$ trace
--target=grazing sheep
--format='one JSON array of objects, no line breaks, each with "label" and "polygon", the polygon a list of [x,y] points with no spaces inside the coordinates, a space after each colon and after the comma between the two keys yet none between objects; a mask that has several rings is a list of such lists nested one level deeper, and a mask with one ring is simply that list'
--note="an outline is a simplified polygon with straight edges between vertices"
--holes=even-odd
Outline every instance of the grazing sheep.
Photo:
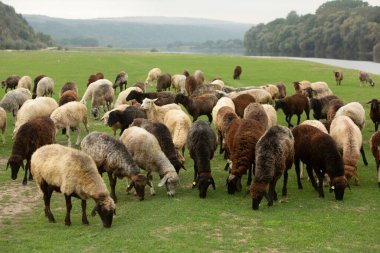
[{"label": "grazing sheep", "polygon": [[211,94],[216,95],[217,92],[222,90],[224,88],[218,84],[214,84],[210,83],[211,84],[206,84],[198,85],[192,93],[191,95],[194,96],[198,96],[207,94]]},{"label": "grazing sheep", "polygon": [[89,84],[81,100],[79,101],[82,102],[84,104],[86,104],[86,101],[90,99],[92,99],[94,91],[97,87],[104,84],[108,84],[111,88],[112,86],[112,82],[106,79],[100,79],[94,82]]},{"label": "grazing sheep", "polygon": [[128,79],[128,74],[124,71],[122,71],[117,74],[117,75],[114,83],[112,87],[116,93],[116,88],[118,87],[120,88],[120,92],[122,92],[123,88],[123,84],[125,90],[127,85]]},{"label": "grazing sheep", "polygon": [[161,106],[169,104],[174,103],[175,98],[176,94],[169,92],[159,92],[143,93],[136,90],[137,91],[131,91],[127,97],[126,96],[126,101],[135,100],[139,103],[141,104],[145,98],[152,99],[158,99],[154,101],[157,106]]},{"label": "grazing sheep", "polygon": [[33,82],[33,81],[30,76],[22,76],[18,82],[17,87],[18,88],[24,88],[30,90],[32,86]]},{"label": "grazing sheep", "polygon": [[315,127],[321,131],[326,134],[328,134],[328,131],[324,124],[318,120],[307,120],[303,121],[300,125],[307,125]]},{"label": "grazing sheep", "polygon": [[[298,188],[303,189],[300,177],[300,160],[305,164],[311,182],[315,190],[319,192],[319,197],[324,197],[323,186],[323,177],[326,172],[330,178],[330,189],[334,191],[336,200],[343,200],[344,192],[347,185],[347,180],[344,175],[344,167],[342,158],[334,141],[330,135],[324,133],[315,127],[307,125],[299,125],[292,130],[295,142],[295,154],[294,158],[295,168],[297,176]],[[319,184],[318,187],[312,172],[313,168],[319,180]]]},{"label": "grazing sheep", "polygon": [[37,94],[36,95],[38,83],[42,78],[46,77],[46,75],[42,75],[44,74],[36,76],[33,82],[34,86],[33,84],[32,97],[33,99],[36,98]]},{"label": "grazing sheep", "polygon": [[[263,197],[267,195],[268,202],[268,206],[273,206],[273,201],[277,201],[277,194],[275,189],[277,181],[284,174],[284,182],[282,192],[283,197],[287,195],[287,191],[288,171],[292,166],[294,158],[294,138],[292,132],[287,128],[283,126],[273,126],[265,132],[265,133],[259,140],[256,145],[255,172],[255,178],[250,188],[252,199],[252,209],[257,210]],[[266,193],[268,185],[269,184],[268,194]]]},{"label": "grazing sheep", "polygon": [[[120,139],[127,148],[129,152],[138,165],[138,166],[142,168],[148,172],[148,180],[151,180],[151,172],[157,172],[160,176],[161,180],[158,186],[161,187],[166,184],[167,191],[167,195],[171,196],[175,195],[176,188],[179,182],[179,178],[177,173],[175,169],[168,159],[162,151],[156,138],[149,132],[142,128],[133,126],[125,130],[120,137]],[[151,194],[155,194],[152,183]]]},{"label": "grazing sheep", "polygon": [[[109,114],[113,111],[124,111],[127,107],[131,106],[127,104],[122,104],[109,111],[105,113],[101,119],[104,125],[108,125]],[[114,136],[116,136],[116,131],[119,129],[121,129],[121,127],[120,123],[116,123],[109,127],[111,127],[114,133]]]},{"label": "grazing sheep", "polygon": [[5,80],[1,82],[1,87],[4,88],[5,86],[5,94],[7,91],[9,87],[11,90],[16,88],[20,79],[20,77],[16,75],[11,75],[13,76],[10,76]]},{"label": "grazing sheep", "polygon": [[319,99],[324,97],[333,95],[333,92],[329,88],[326,82],[313,82],[315,83],[310,83],[310,87],[305,88],[302,90],[302,94],[303,94],[309,98],[314,98]]},{"label": "grazing sheep", "polygon": [[95,87],[93,91],[92,102],[92,109],[91,111],[95,119],[99,119],[99,107],[103,105],[103,108],[104,112],[108,111],[111,109],[115,94],[113,88],[107,84],[106,85],[105,83]]},{"label": "grazing sheep", "polygon": [[199,192],[199,198],[205,198],[206,196],[208,187],[212,185],[215,191],[215,183],[213,178],[211,174],[211,166],[210,161],[212,160],[215,151],[217,147],[216,137],[214,131],[211,129],[210,124],[204,121],[195,121],[192,125],[189,132],[186,143],[189,150],[190,157],[194,160],[194,173],[193,188],[198,186]]},{"label": "grazing sheep", "polygon": [[[54,123],[50,118],[45,116],[46,117],[39,117],[32,119],[21,126],[15,137],[15,139],[12,148],[12,152],[8,160],[7,167],[10,166],[12,171],[11,176],[13,180],[17,179],[17,175],[21,166],[24,169],[25,173],[23,180],[23,185],[27,185],[27,175],[29,170],[29,180],[32,180],[32,177],[30,169],[30,163],[32,154],[40,147],[49,144],[55,143],[55,136],[56,132],[55,128]],[[26,160],[25,168],[23,161]]]},{"label": "grazing sheep", "polygon": [[255,98],[255,102],[263,104],[272,104],[273,101],[272,98],[271,94],[265,90],[257,88],[253,88],[251,89],[244,90],[237,92],[232,92],[228,94],[228,98],[229,96],[232,100],[233,99],[241,94],[248,94],[254,97]]},{"label": "grazing sheep", "polygon": [[104,79],[104,74],[101,72],[97,72],[94,76],[93,74],[89,76],[87,84],[87,87],[92,83],[98,80],[103,79]]},{"label": "grazing sheep", "polygon": [[170,110],[174,109],[178,110],[182,110],[180,106],[176,104],[169,104],[162,106],[158,106],[154,103],[159,99],[152,99],[146,98],[142,100],[141,108],[145,110],[147,114],[147,118],[150,119],[155,120],[159,122],[164,123],[165,114]]},{"label": "grazing sheep", "polygon": [[285,98],[287,93],[286,92],[286,87],[284,83],[282,82],[280,82],[276,84],[277,87],[279,92],[278,95],[278,97],[276,98],[280,99]]},{"label": "grazing sheep", "polygon": [[193,75],[189,75],[191,76],[186,77],[185,82],[185,89],[188,95],[192,95],[192,94],[196,89],[198,86],[198,85],[197,81]]},{"label": "grazing sheep", "polygon": [[36,97],[40,97],[49,95],[52,96],[54,89],[54,82],[52,78],[48,77],[44,77],[38,82],[36,92]]},{"label": "grazing sheep", "polygon": [[372,86],[373,88],[375,84],[374,82],[371,78],[368,73],[361,71],[359,71],[359,74],[360,86],[364,85],[363,84],[367,86],[368,84]]},{"label": "grazing sheep", "polygon": [[356,102],[351,102],[339,108],[335,115],[335,117],[337,117],[343,115],[350,117],[353,121],[359,128],[361,131],[364,127],[365,123],[365,111],[363,107],[360,103]]},{"label": "grazing sheep", "polygon": [[307,88],[311,87],[311,82],[306,80],[302,80],[304,81],[297,81],[293,82],[294,89],[296,93],[301,94],[302,94],[302,91]]},{"label": "grazing sheep", "polygon": [[268,119],[268,128],[269,128],[277,124],[277,115],[276,111],[272,105],[266,104],[262,104],[263,107],[267,115]]},{"label": "grazing sheep", "polygon": [[315,98],[311,98],[310,101],[310,109],[314,110],[313,111],[313,115],[314,119],[320,120],[321,119],[326,119],[327,117],[327,110],[329,102],[330,101],[334,99],[338,99],[338,97],[337,97],[333,95],[329,96],[325,96],[325,97],[319,99]]},{"label": "grazing sheep", "polygon": [[53,121],[57,130],[62,128],[66,129],[66,136],[68,141],[68,145],[70,148],[71,144],[70,133],[70,128],[75,128],[77,131],[77,140],[75,145],[80,145],[80,123],[83,123],[88,134],[89,132],[89,128],[87,116],[87,110],[86,106],[81,103],[76,101],[72,101],[61,106],[57,108],[51,113],[50,117]]},{"label": "grazing sheep", "polygon": [[5,110],[1,107],[0,108],[0,127],[2,134],[2,143],[5,144],[5,133],[7,122],[7,115]]},{"label": "grazing sheep", "polygon": [[241,94],[231,100],[233,101],[235,107],[235,111],[237,115],[241,118],[243,118],[245,108],[250,104],[255,102],[255,98],[249,94]]},{"label": "grazing sheep", "polygon": [[298,118],[297,123],[298,126],[300,122],[300,117],[303,112],[304,110],[305,112],[308,120],[309,118],[309,113],[310,109],[309,106],[309,102],[307,98],[303,95],[297,93],[293,95],[282,99],[276,100],[275,104],[275,108],[276,112],[281,107],[286,117],[286,122],[288,123],[288,127],[294,127],[291,123],[291,119],[294,113],[295,114],[296,114]]},{"label": "grazing sheep", "polygon": [[343,106],[344,104],[344,102],[342,100],[338,99],[333,99],[329,101],[327,108],[327,122],[331,122],[339,108]]},{"label": "grazing sheep", "polygon": [[217,121],[217,116],[218,112],[222,107],[227,106],[233,109],[234,112],[235,110],[235,106],[232,100],[233,99],[231,99],[227,97],[223,97],[219,99],[216,104],[213,108],[212,112],[212,116],[215,126]]},{"label": "grazing sheep", "polygon": [[140,174],[140,170],[136,163],[132,158],[124,144],[118,140],[104,133],[96,132],[92,132],[83,139],[81,143],[81,150],[92,158],[95,162],[101,176],[103,172],[107,172],[109,179],[111,190],[111,196],[116,204],[117,200],[115,190],[117,178],[121,179],[125,177],[131,180],[131,183],[127,190],[128,191],[134,187],[140,201],[144,199],[144,190],[147,183],[147,179],[145,175]]},{"label": "grazing sheep", "polygon": [[69,102],[76,101],[78,101],[79,100],[77,94],[74,90],[68,90],[63,93],[62,94],[58,102],[59,106],[61,106]]},{"label": "grazing sheep", "polygon": [[190,75],[189,71],[185,69],[182,74],[186,76],[186,77],[190,76]]},{"label": "grazing sheep", "polygon": [[171,163],[174,167],[178,175],[181,168],[185,169],[184,165],[179,159],[176,152],[172,137],[167,126],[162,123],[156,122],[155,121],[142,118],[136,118],[130,126],[137,126],[143,128],[152,134],[156,137],[162,150]]},{"label": "grazing sheep", "polygon": [[108,121],[107,122],[108,126],[112,127],[116,124],[120,125],[120,135],[122,135],[123,131],[132,123],[134,119],[139,118],[147,118],[145,111],[141,109],[134,106],[130,106],[125,109],[126,110],[120,111],[116,110],[109,113]]},{"label": "grazing sheep", "polygon": [[232,121],[239,118],[232,107],[228,106],[223,106],[218,110],[216,118],[215,124],[218,134],[218,144],[220,145],[220,149],[219,154],[224,153],[225,149],[223,141],[225,139],[227,130]]},{"label": "grazing sheep", "polygon": [[173,75],[171,81],[171,85],[175,91],[177,93],[181,93],[185,94],[186,90],[185,87],[185,83],[186,77],[185,75],[177,74],[175,75]]},{"label": "grazing sheep", "polygon": [[53,111],[57,108],[58,108],[58,104],[53,98],[47,97],[39,97],[33,100],[31,99],[26,101],[18,111],[17,114],[17,118],[15,123],[15,127],[13,132],[15,137],[20,126],[25,123],[34,118],[45,116],[49,117]]},{"label": "grazing sheep", "polygon": [[147,77],[145,81],[145,86],[150,85],[150,83],[158,79],[158,78],[161,74],[161,70],[158,68],[154,68],[152,69],[151,69],[148,73]]},{"label": "grazing sheep", "polygon": [[157,92],[166,91],[168,88],[170,92],[171,80],[171,75],[167,73],[159,76],[157,80],[157,86],[156,88]]},{"label": "grazing sheep", "polygon": [[335,71],[333,71],[336,83],[336,85],[339,85],[340,86],[343,79],[343,71],[339,70]]},{"label": "grazing sheep", "polygon": [[334,118],[331,124],[330,129],[330,135],[334,140],[340,153],[341,153],[343,159],[345,175],[348,181],[353,176],[357,185],[359,184],[359,177],[357,173],[357,163],[360,155],[360,151],[362,146],[362,135],[360,130],[348,116],[343,115]]},{"label": "grazing sheep", "polygon": [[380,132],[376,132],[371,136],[370,141],[370,143],[371,151],[374,157],[376,165],[377,172],[378,178],[378,186],[380,187],[380,149]]},{"label": "grazing sheep", "polygon": [[145,88],[146,88],[144,84],[145,83],[140,82],[136,82],[132,87],[140,88],[141,90],[141,92],[145,92]]},{"label": "grazing sheep", "polygon": [[19,89],[12,90],[5,94],[4,96],[0,102],[0,107],[2,108],[7,112],[11,112],[14,118],[15,121],[16,119],[17,113],[19,109],[26,101],[32,98],[32,95],[28,89],[22,88],[17,88]]},{"label": "grazing sheep", "polygon": [[375,129],[375,133],[378,129],[378,126],[380,122],[380,104],[379,100],[375,99],[370,100],[372,101],[367,102],[367,104],[371,104],[370,109],[370,117],[372,121],[374,123]]},{"label": "grazing sheep", "polygon": [[266,130],[269,129],[269,119],[267,114],[264,108],[261,104],[257,103],[251,103],[245,108],[243,116],[244,119],[250,119],[255,120],[261,123],[262,127]]},{"label": "grazing sheep", "polygon": [[60,95],[61,97],[63,93],[70,90],[76,92],[74,93],[78,93],[77,85],[73,82],[66,82],[62,87],[60,91]]},{"label": "grazing sheep", "polygon": [[234,80],[239,80],[240,78],[241,72],[242,74],[242,70],[241,66],[236,66],[234,70],[233,77]]},{"label": "grazing sheep", "polygon": [[45,214],[50,222],[55,223],[55,219],[50,208],[50,201],[53,191],[62,192],[65,196],[67,212],[65,219],[65,225],[70,226],[71,224],[70,214],[72,206],[71,201],[72,196],[81,199],[82,213],[82,224],[89,224],[86,213],[86,199],[91,198],[97,203],[91,213],[93,217],[98,213],[103,223],[103,226],[107,228],[111,227],[113,216],[115,212],[115,204],[109,193],[105,184],[98,171],[95,163],[92,158],[82,151],[62,146],[58,144],[46,145],[40,148],[32,155],[31,162],[31,170],[36,183],[44,195],[45,210]]},{"label": "grazing sheep", "polygon": [[203,84],[205,80],[204,74],[201,70],[197,70],[193,73],[195,74],[193,75],[195,79],[198,86],[199,86]]},{"label": "grazing sheep", "polygon": [[270,93],[273,100],[278,98],[279,96],[279,90],[277,86],[272,84],[268,84],[266,85],[260,86],[261,89],[265,90]]},{"label": "grazing sheep", "polygon": [[131,104],[132,102],[133,101],[129,102],[129,100],[125,100],[132,91],[140,92],[138,93],[142,92],[142,89],[138,87],[130,87],[125,90],[119,93],[118,98],[117,98],[115,103],[114,106],[117,107],[120,105],[127,104]]},{"label": "grazing sheep", "polygon": [[186,96],[183,94],[177,94],[175,98],[174,103],[178,104],[182,104],[193,118],[193,122],[196,121],[199,116],[203,115],[207,115],[208,118],[210,123],[212,122],[212,111],[213,107],[217,104],[218,98],[214,95],[208,95],[210,94],[199,96]]},{"label": "grazing sheep", "polygon": [[228,156],[232,163],[232,167],[228,178],[227,179],[228,193],[233,194],[242,190],[241,180],[242,176],[248,173],[247,187],[251,184],[252,174],[252,168],[254,167],[255,157],[255,150],[256,144],[265,131],[261,123],[255,120],[247,119],[235,119],[230,124],[226,132],[226,145]]}]

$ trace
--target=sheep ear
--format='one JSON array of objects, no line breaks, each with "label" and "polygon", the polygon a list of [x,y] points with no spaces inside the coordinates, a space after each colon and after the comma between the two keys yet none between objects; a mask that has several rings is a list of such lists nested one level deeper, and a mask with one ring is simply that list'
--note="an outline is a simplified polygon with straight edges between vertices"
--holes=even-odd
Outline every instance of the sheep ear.
[{"label": "sheep ear", "polygon": [[372,102],[372,100],[366,103],[367,104],[371,104]]},{"label": "sheep ear", "polygon": [[99,204],[97,202],[93,209],[91,213],[92,218],[93,217],[96,216],[96,212],[99,208]]},{"label": "sheep ear", "polygon": [[197,180],[196,180],[192,182],[192,189],[193,189],[197,186],[198,182]]},{"label": "sheep ear", "polygon": [[155,99],[151,100],[154,102],[155,102],[159,99],[157,98]]},{"label": "sheep ear", "polygon": [[159,184],[158,183],[158,187],[160,187],[164,186],[168,178],[168,177],[166,174],[161,180]]}]

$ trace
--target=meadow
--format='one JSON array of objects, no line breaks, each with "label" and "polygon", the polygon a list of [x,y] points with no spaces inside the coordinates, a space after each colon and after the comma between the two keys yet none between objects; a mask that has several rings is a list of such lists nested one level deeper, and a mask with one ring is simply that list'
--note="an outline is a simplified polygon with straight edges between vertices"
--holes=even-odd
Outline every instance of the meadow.
[{"label": "meadow", "polygon": [[[20,171],[16,182],[10,179],[10,170],[6,170],[6,165],[12,146],[13,118],[8,112],[6,145],[0,145],[0,252],[288,252],[379,252],[380,212],[379,190],[374,160],[369,148],[369,138],[374,132],[374,126],[369,117],[369,106],[365,103],[379,96],[379,87],[360,87],[356,70],[343,70],[345,75],[342,86],[336,86],[333,74],[335,67],[303,61],[230,56],[208,55],[147,54],[127,52],[26,51],[16,52],[0,51],[0,80],[12,74],[35,76],[45,74],[55,79],[55,91],[54,98],[58,99],[60,89],[66,81],[77,82],[80,97],[84,93],[88,76],[101,70],[107,79],[113,81],[118,71],[125,70],[129,76],[128,87],[138,81],[144,81],[149,70],[157,66],[164,72],[175,74],[187,69],[191,72],[201,68],[208,80],[220,75],[226,84],[233,87],[274,83],[282,80],[286,85],[288,95],[294,93],[292,82],[297,80],[326,81],[334,93],[346,102],[359,101],[366,109],[366,125],[363,130],[364,146],[369,164],[366,168],[360,158],[358,165],[358,171],[361,182],[357,187],[351,181],[351,190],[347,189],[343,201],[337,203],[333,193],[328,193],[328,188],[324,189],[326,197],[322,200],[307,180],[303,179],[304,190],[297,190],[294,168],[289,171],[288,197],[277,202],[269,209],[264,198],[258,211],[251,210],[251,197],[243,192],[232,195],[227,194],[226,184],[227,172],[223,170],[225,162],[218,152],[212,161],[212,173],[216,183],[216,190],[209,189],[206,200],[198,198],[198,189],[191,189],[193,173],[193,162],[186,151],[186,171],[180,171],[181,183],[174,198],[166,196],[165,190],[156,187],[157,196],[150,196],[147,189],[145,200],[141,202],[135,196],[125,194],[126,180],[118,181],[116,193],[118,197],[116,216],[110,229],[103,228],[99,216],[89,218],[90,226],[81,225],[80,202],[74,199],[70,228],[64,225],[65,206],[64,195],[53,193],[51,208],[58,223],[50,224],[44,215],[42,195],[32,181],[26,187],[21,184],[24,171]],[[101,131],[113,135],[112,130],[93,118],[89,113],[91,131]],[[232,80],[233,68],[241,64],[243,71],[240,80]],[[285,125],[283,111],[278,111],[278,123]],[[56,142],[67,145],[66,138],[59,133]],[[94,204],[93,200],[88,200],[88,216]],[[376,83],[380,83],[380,76],[372,75]],[[282,177],[277,184],[278,193],[282,183]],[[158,176],[154,175],[154,184],[158,184]],[[4,96],[4,89],[0,89],[0,97]],[[72,143],[77,134],[72,134]],[[108,178],[103,177],[108,185]],[[82,138],[85,132],[83,127]]]}]

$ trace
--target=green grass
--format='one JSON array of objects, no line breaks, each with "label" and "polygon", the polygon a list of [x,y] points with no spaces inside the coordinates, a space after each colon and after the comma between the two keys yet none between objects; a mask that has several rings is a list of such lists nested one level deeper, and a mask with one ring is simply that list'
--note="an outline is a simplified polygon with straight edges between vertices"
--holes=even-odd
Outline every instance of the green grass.
[{"label": "green grass", "polygon": [[[296,252],[380,252],[379,238],[380,202],[374,161],[369,149],[368,141],[374,130],[373,124],[368,117],[369,107],[365,103],[379,94],[378,88],[359,87],[357,71],[344,69],[345,77],[342,86],[337,87],[333,78],[334,67],[302,61],[207,55],[148,54],[117,52],[58,52],[50,51],[12,52],[0,51],[0,76],[2,80],[12,74],[36,76],[40,74],[46,74],[55,80],[56,87],[54,97],[58,99],[59,90],[66,81],[75,81],[79,86],[79,95],[83,95],[87,79],[90,74],[101,70],[112,82],[117,72],[124,69],[129,75],[129,86],[137,81],[144,81],[149,70],[154,67],[160,67],[163,72],[182,73],[183,69],[193,70],[202,69],[209,80],[216,76],[221,76],[227,85],[234,86],[260,85],[280,81],[286,82],[288,94],[294,94],[292,82],[296,80],[327,81],[335,94],[346,102],[357,101],[363,104],[367,112],[366,126],[363,131],[364,145],[369,163],[367,168],[360,159],[358,164],[361,186],[351,186],[352,190],[346,190],[344,202],[337,202],[325,187],[326,198],[320,199],[309,182],[303,180],[304,190],[297,190],[294,170],[290,170],[288,198],[268,208],[264,199],[258,212],[251,211],[251,200],[249,195],[240,194],[228,195],[225,185],[227,174],[223,169],[225,162],[218,153],[212,162],[212,172],[216,182],[216,191],[210,189],[206,199],[199,199],[197,189],[191,189],[193,163],[186,152],[186,171],[180,172],[181,184],[174,199],[167,197],[164,189],[157,189],[157,196],[148,196],[140,203],[135,196],[125,194],[126,180],[118,181],[117,190],[118,199],[116,215],[111,229],[103,229],[99,217],[89,218],[90,226],[81,225],[80,204],[78,200],[73,201],[72,226],[67,228],[64,224],[65,206],[64,197],[57,193],[53,194],[51,209],[58,223],[49,225],[43,211],[43,203],[41,195],[29,211],[4,217],[0,223],[0,252]],[[10,177],[10,171],[5,170],[6,160],[11,153],[13,124],[13,118],[8,113],[7,144],[0,146],[0,191],[15,186]],[[23,187],[16,187],[23,197],[21,201],[17,197],[0,199],[0,209],[12,202],[28,203],[27,198],[33,199],[39,194],[33,181],[24,188],[36,188],[24,194]],[[112,133],[110,129],[90,117],[90,129]],[[241,80],[236,81],[231,78],[235,65],[241,65],[243,69]],[[58,133],[57,142],[66,146],[66,139]],[[278,111],[279,123],[284,125],[283,112]],[[20,172],[16,184],[21,184],[23,172]],[[88,200],[88,212],[93,206],[93,200]],[[379,76],[373,76],[377,84],[380,80]],[[276,188],[282,187],[282,178]],[[0,96],[4,96],[4,90],[0,90]]]}]

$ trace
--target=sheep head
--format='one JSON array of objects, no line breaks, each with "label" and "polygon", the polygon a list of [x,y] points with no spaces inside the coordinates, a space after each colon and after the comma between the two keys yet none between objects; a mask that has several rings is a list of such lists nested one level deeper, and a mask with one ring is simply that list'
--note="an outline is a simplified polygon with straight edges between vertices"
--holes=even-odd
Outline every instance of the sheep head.
[{"label": "sheep head", "polygon": [[19,155],[12,155],[8,160],[7,167],[5,168],[11,167],[11,177],[13,180],[17,179],[17,175],[20,168],[21,166],[24,170],[23,158]]},{"label": "sheep head", "polygon": [[227,177],[227,182],[228,194],[234,194],[236,192],[241,192],[242,189],[241,178],[239,175],[230,174],[228,178]]},{"label": "sheep head", "polygon": [[96,211],[99,215],[105,228],[110,228],[112,224],[113,216],[116,212],[116,208],[115,204],[113,200],[110,196],[106,196],[105,194],[101,194],[101,195],[96,198],[95,197],[96,204],[94,208],[91,213],[92,216],[96,216]]},{"label": "sheep head", "polygon": [[254,210],[258,210],[259,208],[260,203],[265,195],[266,195],[266,189],[267,185],[262,183],[258,183],[256,182],[252,184],[251,183],[250,190],[252,198],[252,209]]},{"label": "sheep head", "polygon": [[132,189],[132,187],[135,189],[136,193],[138,196],[140,201],[144,200],[145,190],[145,186],[148,184],[151,188],[152,186],[150,182],[145,175],[139,174],[138,175],[132,176],[132,181],[130,185],[127,189],[127,193],[128,192]]},{"label": "sheep head", "polygon": [[215,191],[215,183],[210,173],[201,173],[197,178],[195,182],[193,182],[193,188],[196,186],[198,186],[199,193],[199,197],[202,198],[206,198],[208,188],[211,184],[213,188]]},{"label": "sheep head", "polygon": [[97,107],[93,107],[95,108],[92,108],[91,113],[92,111],[92,114],[96,120],[97,119],[99,118],[99,111]]},{"label": "sheep head", "polygon": [[338,200],[343,200],[344,195],[344,191],[348,184],[347,180],[345,176],[339,176],[341,177],[336,177],[332,180],[331,185],[331,190],[334,191],[335,195],[335,199]]},{"label": "sheep head", "polygon": [[144,110],[148,110],[152,108],[155,101],[157,101],[158,98],[154,99],[151,99],[145,98],[142,103],[141,106],[142,109]]},{"label": "sheep head", "polygon": [[167,191],[167,195],[170,196],[174,196],[176,191],[176,186],[177,186],[179,182],[179,178],[177,173],[175,171],[171,171],[167,173],[163,176],[163,177],[158,185],[158,187],[162,187],[162,186],[166,185]]}]

